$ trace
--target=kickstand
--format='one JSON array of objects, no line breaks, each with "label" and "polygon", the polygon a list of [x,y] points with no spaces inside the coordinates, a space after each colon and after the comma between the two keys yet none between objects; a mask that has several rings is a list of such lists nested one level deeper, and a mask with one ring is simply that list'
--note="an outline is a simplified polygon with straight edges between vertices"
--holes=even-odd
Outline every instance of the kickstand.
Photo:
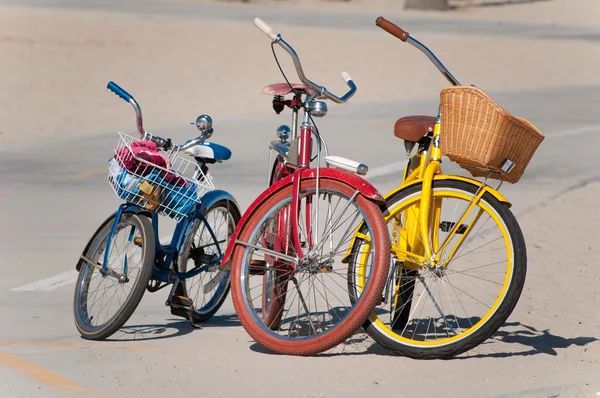
[{"label": "kickstand", "polygon": [[194,322],[193,317],[193,310],[190,310],[188,314],[188,320],[190,324],[193,328],[200,329],[202,328],[201,324],[199,323]]}]

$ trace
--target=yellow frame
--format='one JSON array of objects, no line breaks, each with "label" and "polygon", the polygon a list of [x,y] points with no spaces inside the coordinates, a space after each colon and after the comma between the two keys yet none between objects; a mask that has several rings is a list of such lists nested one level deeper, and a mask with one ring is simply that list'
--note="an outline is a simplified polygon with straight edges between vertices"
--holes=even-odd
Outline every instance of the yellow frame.
[{"label": "yellow frame", "polygon": [[[433,130],[433,134],[429,148],[419,148],[409,159],[405,168],[401,185],[387,194],[384,198],[387,200],[402,189],[415,184],[422,184],[421,197],[420,202],[415,205],[415,212],[406,214],[406,225],[402,229],[394,228],[391,247],[392,253],[399,260],[404,262],[403,267],[409,269],[417,269],[426,266],[433,267],[440,262],[441,252],[456,234],[460,226],[485,193],[489,193],[501,202],[510,207],[510,202],[495,189],[477,180],[466,177],[442,174],[441,167],[442,152],[439,146],[439,139],[441,131],[441,116],[439,112]],[[441,208],[438,203],[431,203],[433,180],[449,180],[461,181],[477,186],[477,194],[473,199],[461,218],[454,226],[444,241],[440,243],[436,228],[431,227],[439,224]],[[471,222],[446,260],[444,266],[448,264],[469,233],[481,214],[481,210]],[[348,262],[352,248],[356,239],[366,237],[358,232],[362,225],[357,228],[343,262]],[[384,214],[386,224],[390,222],[391,214]],[[396,233],[401,234],[401,239],[397,238]]]}]

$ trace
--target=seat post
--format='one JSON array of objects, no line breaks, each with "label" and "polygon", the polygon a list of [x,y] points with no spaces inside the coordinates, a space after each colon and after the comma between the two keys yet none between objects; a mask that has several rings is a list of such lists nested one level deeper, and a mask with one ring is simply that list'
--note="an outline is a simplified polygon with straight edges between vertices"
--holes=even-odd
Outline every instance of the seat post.
[{"label": "seat post", "polygon": [[292,111],[292,126],[291,137],[290,142],[294,142],[297,136],[298,126],[298,108],[293,108]]}]

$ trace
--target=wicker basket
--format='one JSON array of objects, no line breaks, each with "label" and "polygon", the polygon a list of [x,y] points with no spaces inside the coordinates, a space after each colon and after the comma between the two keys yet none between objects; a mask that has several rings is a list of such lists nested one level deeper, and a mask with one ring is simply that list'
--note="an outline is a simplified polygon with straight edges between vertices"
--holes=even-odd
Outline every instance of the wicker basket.
[{"label": "wicker basket", "polygon": [[[515,183],[520,179],[533,155],[544,138],[543,134],[530,122],[522,118],[515,117],[498,105],[481,89],[469,86],[459,86],[442,89],[440,95],[442,121],[441,125],[440,146],[443,154],[467,170],[475,177],[487,177]],[[515,163],[514,167],[507,173],[500,168],[507,159]]]}]

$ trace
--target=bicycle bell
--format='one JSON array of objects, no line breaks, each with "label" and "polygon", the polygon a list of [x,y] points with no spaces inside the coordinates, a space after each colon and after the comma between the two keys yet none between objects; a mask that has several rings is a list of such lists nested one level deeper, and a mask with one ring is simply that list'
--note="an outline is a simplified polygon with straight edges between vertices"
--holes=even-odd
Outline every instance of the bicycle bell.
[{"label": "bicycle bell", "polygon": [[213,122],[211,117],[208,115],[204,114],[199,116],[198,117],[195,122],[195,124],[199,131],[203,133],[205,133],[211,130]]},{"label": "bicycle bell", "polygon": [[289,126],[285,125],[280,125],[277,129],[276,134],[279,139],[281,143],[285,144],[288,140],[289,139],[291,130]]},{"label": "bicycle bell", "polygon": [[312,116],[317,117],[322,117],[326,115],[328,110],[327,105],[324,101],[312,101],[310,105],[310,112]]}]

